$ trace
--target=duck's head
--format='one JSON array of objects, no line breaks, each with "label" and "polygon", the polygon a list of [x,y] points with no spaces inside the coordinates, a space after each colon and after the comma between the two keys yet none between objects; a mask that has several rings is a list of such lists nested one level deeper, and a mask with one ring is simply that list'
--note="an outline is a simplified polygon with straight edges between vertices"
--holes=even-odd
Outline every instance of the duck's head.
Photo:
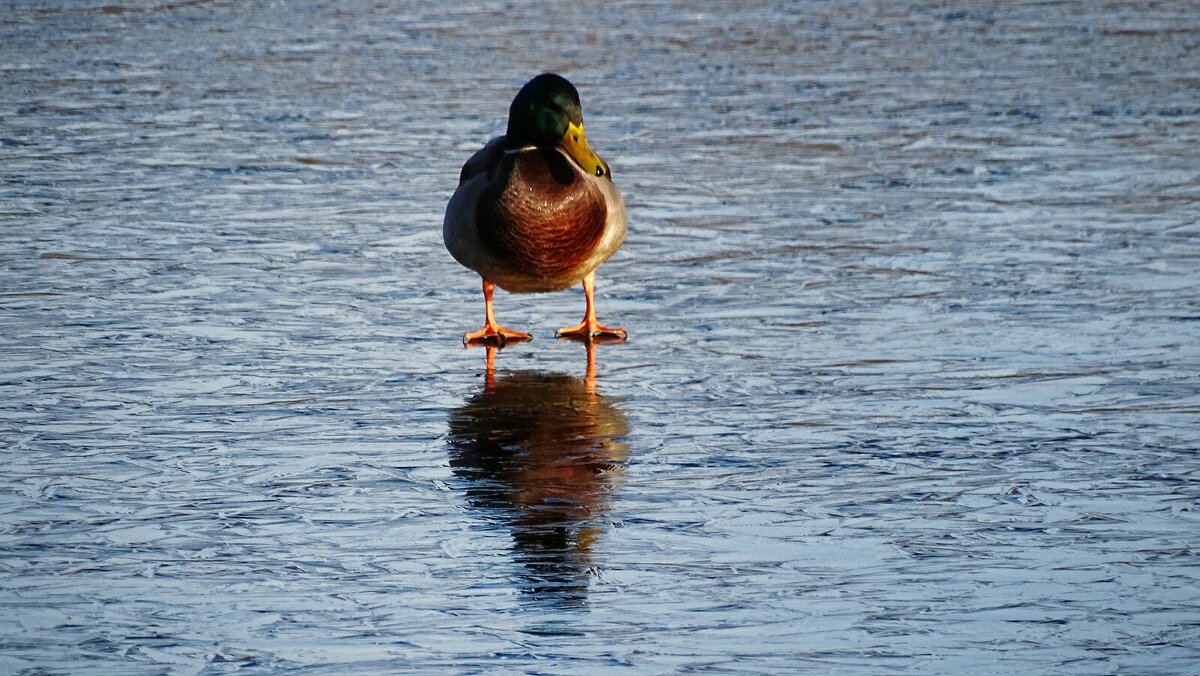
[{"label": "duck's head", "polygon": [[587,172],[595,176],[612,176],[608,165],[590,149],[583,132],[583,121],[578,91],[568,80],[556,74],[546,73],[537,76],[523,86],[511,104],[506,135],[509,147],[537,146],[542,147],[560,147]]}]

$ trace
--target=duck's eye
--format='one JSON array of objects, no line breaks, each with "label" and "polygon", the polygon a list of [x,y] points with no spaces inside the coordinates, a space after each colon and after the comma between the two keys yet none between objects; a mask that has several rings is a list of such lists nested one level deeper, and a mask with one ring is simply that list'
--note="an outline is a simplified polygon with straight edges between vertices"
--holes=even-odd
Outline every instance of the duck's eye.
[{"label": "duck's eye", "polygon": [[597,166],[596,171],[596,173],[595,171],[597,177],[603,177],[605,174],[605,170],[603,166]]}]

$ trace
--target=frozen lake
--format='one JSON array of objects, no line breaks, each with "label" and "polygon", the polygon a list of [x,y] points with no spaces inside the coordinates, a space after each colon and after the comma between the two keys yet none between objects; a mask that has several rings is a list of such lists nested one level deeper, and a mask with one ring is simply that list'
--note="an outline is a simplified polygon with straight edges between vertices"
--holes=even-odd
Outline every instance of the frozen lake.
[{"label": "frozen lake", "polygon": [[[16,1],[0,14],[0,673],[585,673],[630,672],[996,673],[1200,673],[1200,15],[1194,2],[616,2],[512,8],[506,3]],[[497,352],[489,379],[483,350],[459,342],[483,320],[478,277],[452,261],[441,242],[442,215],[465,158],[503,128],[511,96],[531,75],[559,71],[579,86],[591,145],[609,162],[631,213],[627,245],[596,274],[599,320],[628,329],[628,343],[596,345],[592,380],[585,345],[554,340],[552,330],[580,319],[583,293],[496,297],[499,320],[535,339]]]}]

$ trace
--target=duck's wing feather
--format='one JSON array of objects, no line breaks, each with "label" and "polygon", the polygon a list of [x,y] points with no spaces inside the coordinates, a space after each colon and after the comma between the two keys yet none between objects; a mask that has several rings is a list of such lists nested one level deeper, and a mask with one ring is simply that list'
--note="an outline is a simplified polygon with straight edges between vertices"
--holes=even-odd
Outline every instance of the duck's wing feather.
[{"label": "duck's wing feather", "polygon": [[467,160],[460,173],[460,186],[477,175],[491,171],[501,162],[505,153],[504,145],[506,140],[505,135],[494,138]]}]

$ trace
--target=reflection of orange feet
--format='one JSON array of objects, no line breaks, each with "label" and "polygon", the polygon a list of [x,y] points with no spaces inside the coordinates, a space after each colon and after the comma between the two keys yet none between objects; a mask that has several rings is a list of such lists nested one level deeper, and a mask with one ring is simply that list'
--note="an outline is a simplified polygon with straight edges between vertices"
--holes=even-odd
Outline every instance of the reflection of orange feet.
[{"label": "reflection of orange feet", "polygon": [[509,342],[521,342],[531,340],[531,334],[507,329],[495,324],[490,324],[477,331],[464,334],[463,339],[464,345],[482,344],[489,345],[504,345]]},{"label": "reflection of orange feet", "polygon": [[575,326],[558,329],[555,337],[589,341],[595,339],[624,341],[627,337],[627,332],[622,328],[611,328],[601,325],[593,319],[589,321],[585,321]]}]

